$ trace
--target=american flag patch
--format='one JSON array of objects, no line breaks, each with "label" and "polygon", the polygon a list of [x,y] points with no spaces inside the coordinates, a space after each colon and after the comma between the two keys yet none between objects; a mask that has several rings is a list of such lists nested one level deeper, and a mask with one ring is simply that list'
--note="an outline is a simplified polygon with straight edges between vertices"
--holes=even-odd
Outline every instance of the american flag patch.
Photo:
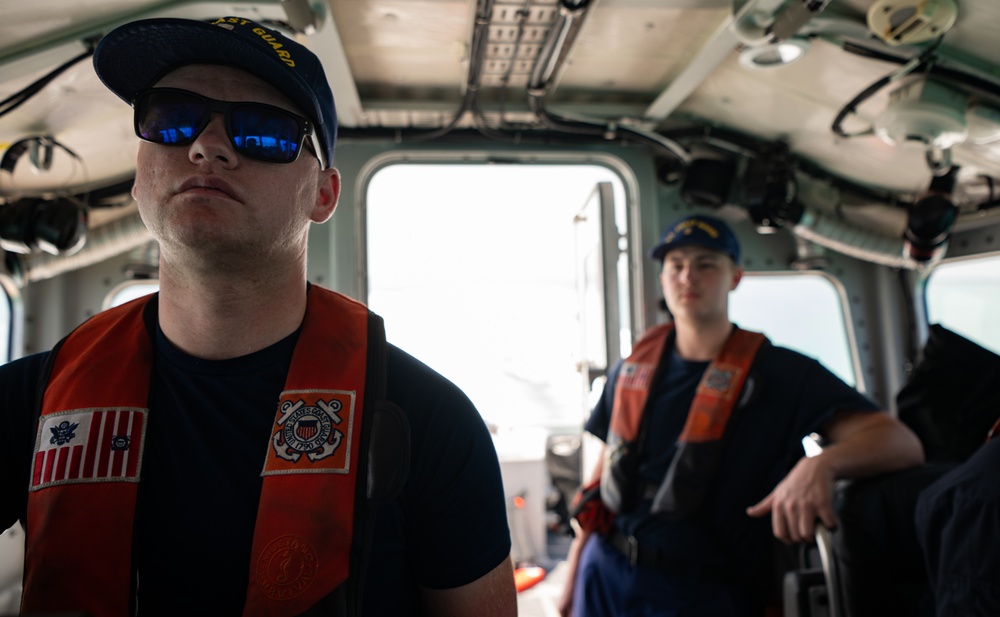
[{"label": "american flag patch", "polygon": [[647,390],[649,387],[651,379],[655,369],[655,365],[643,363],[635,363],[625,362],[621,367],[617,383],[620,387],[628,389]]},{"label": "american flag patch", "polygon": [[97,408],[59,412],[42,417],[39,426],[32,469],[31,490],[38,490],[55,484],[119,481],[138,483],[147,409],[133,408]]}]

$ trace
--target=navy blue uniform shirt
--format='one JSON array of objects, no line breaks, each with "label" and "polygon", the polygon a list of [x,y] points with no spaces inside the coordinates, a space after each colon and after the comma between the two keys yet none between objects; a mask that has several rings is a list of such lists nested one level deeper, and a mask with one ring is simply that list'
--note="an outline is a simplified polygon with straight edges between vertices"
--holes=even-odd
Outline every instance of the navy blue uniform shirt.
[{"label": "navy blue uniform shirt", "polygon": [[956,615],[971,616],[1000,615],[1000,485],[1000,438],[994,438],[980,448],[966,461],[923,490],[920,494],[915,513],[916,530],[929,575],[937,615]]},{"label": "navy blue uniform shirt", "polygon": [[[642,545],[653,546],[684,563],[721,565],[752,570],[768,557],[772,532],[769,518],[753,519],[744,510],[765,498],[803,454],[801,438],[819,430],[839,411],[874,411],[879,408],[813,359],[785,348],[764,344],[750,369],[755,388],[747,404],[733,412],[727,431],[727,440],[721,465],[700,514],[684,520],[672,521],[650,513],[652,498],[641,500],[632,512],[616,514],[616,523],[625,535],[635,535]],[[648,420],[647,435],[638,472],[644,481],[658,486],[666,475],[698,384],[709,362],[690,362],[681,358],[669,347],[661,360],[669,363],[653,383],[647,405]],[[584,429],[606,441],[620,364],[613,368],[602,396]]]},{"label": "navy blue uniform shirt", "polygon": [[[158,330],[147,440],[139,494],[136,543],[141,615],[240,615],[243,607],[250,570],[250,552],[266,449],[297,334],[255,353],[231,360],[209,361],[193,358],[174,348]],[[409,480],[401,496],[378,511],[364,601],[365,615],[392,616],[416,615],[417,585],[441,589],[468,584],[496,567],[509,553],[511,545],[499,467],[491,437],[474,405],[454,384],[391,344],[388,348],[388,398],[401,407],[409,419],[411,434],[411,463]],[[32,421],[40,372],[47,354],[38,354],[0,367],[0,525],[4,530],[24,514],[34,437]]]}]

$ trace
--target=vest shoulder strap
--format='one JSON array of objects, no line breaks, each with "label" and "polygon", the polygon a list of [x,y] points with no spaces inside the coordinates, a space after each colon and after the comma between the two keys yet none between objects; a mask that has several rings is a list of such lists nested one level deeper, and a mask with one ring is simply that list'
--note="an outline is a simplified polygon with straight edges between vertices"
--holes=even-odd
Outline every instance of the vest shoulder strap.
[{"label": "vest shoulder strap", "polygon": [[[352,549],[350,574],[346,583],[303,615],[340,615],[352,617],[362,615],[362,600],[372,541],[374,516],[377,509],[396,498],[405,486],[409,473],[410,451],[410,431],[407,417],[400,407],[388,400],[388,376],[387,345],[383,318],[368,310],[368,325],[367,374],[372,377],[365,382],[365,400],[369,401],[366,419],[362,424],[362,444],[361,461],[368,461],[361,475],[364,479],[356,484],[356,526]],[[67,335],[52,348],[44,363],[37,386],[37,394],[34,409],[31,437],[34,438],[42,412],[44,396],[58,355]],[[156,324],[156,301],[154,296],[144,309],[144,318],[148,327]]]},{"label": "vest shoulder strap", "polygon": [[[64,344],[77,328],[58,341],[50,350],[47,355],[37,384],[37,392],[34,403],[31,439],[33,439],[37,431],[37,425],[42,413],[44,395],[49,382],[54,365],[60,350]],[[151,326],[155,328],[158,304],[158,292],[154,292],[147,297],[137,299],[133,302],[143,302],[143,318],[148,330],[152,333]]]},{"label": "vest shoulder strap", "polygon": [[368,331],[367,374],[372,377],[366,385],[366,400],[373,401],[365,417],[369,418],[362,428],[363,451],[361,460],[367,461],[364,483],[358,482],[355,504],[357,504],[355,536],[352,545],[351,570],[347,583],[346,609],[339,613],[353,617],[363,615],[362,603],[374,533],[374,519],[377,509],[396,498],[403,489],[409,476],[410,450],[410,433],[408,419],[400,407],[388,400],[388,378],[387,345],[383,318],[369,310],[368,317]]}]

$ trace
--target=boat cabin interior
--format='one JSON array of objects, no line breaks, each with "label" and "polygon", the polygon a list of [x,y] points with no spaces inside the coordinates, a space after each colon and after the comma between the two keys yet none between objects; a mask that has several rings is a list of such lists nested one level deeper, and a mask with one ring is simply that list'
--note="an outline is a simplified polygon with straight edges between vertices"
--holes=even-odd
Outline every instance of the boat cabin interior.
[{"label": "boat cabin interior", "polygon": [[[552,615],[567,535],[566,505],[593,463],[594,442],[580,430],[609,370],[645,329],[668,318],[659,285],[659,266],[646,256],[672,221],[693,211],[725,219],[740,237],[746,278],[731,298],[731,320],[814,357],[886,409],[916,426],[932,463],[953,464],[970,454],[997,413],[988,386],[1000,345],[995,309],[1000,296],[1000,3],[990,0],[199,0],[0,0],[0,311],[0,363],[48,349],[82,321],[114,304],[157,289],[158,251],[131,197],[137,147],[131,107],[104,87],[90,63],[95,45],[112,28],[135,19],[247,17],[294,37],[321,57],[336,101],[339,127],[334,162],[344,181],[334,218],[309,232],[308,280],[365,302],[386,318],[389,339],[444,373],[470,395],[494,433],[504,475],[516,560],[545,567],[549,577],[520,596],[522,615]],[[851,559],[849,523],[790,563],[785,615],[859,615],[919,597],[921,570],[867,590]],[[18,529],[5,533],[0,566],[0,612],[16,612],[20,583]],[[913,477],[896,514],[873,506],[891,530],[927,477]],[[845,515],[882,488],[844,487]],[[886,547],[897,573],[913,562],[910,544]],[[491,362],[469,366],[467,348],[490,349]],[[941,402],[945,390],[960,409]]]}]

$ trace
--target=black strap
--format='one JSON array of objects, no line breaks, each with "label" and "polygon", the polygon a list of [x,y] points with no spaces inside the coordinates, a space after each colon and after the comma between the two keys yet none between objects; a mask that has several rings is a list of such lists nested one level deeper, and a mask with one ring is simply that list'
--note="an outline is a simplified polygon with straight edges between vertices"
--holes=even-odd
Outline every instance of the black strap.
[{"label": "black strap", "polygon": [[728,584],[736,582],[736,577],[730,568],[718,565],[694,563],[681,560],[662,552],[651,546],[640,544],[634,536],[625,536],[617,526],[613,526],[611,530],[605,537],[609,544],[622,554],[632,567],[641,566],[656,570],[669,577],[691,579],[699,579]]},{"label": "black strap", "polygon": [[[43,399],[51,374],[57,354],[65,339],[65,337],[57,342],[48,353],[43,364],[38,383],[32,412],[31,429],[26,438],[30,440],[28,444],[28,452],[34,452],[43,405]],[[27,501],[28,490],[32,483],[31,475],[32,471],[32,465],[28,464],[26,469],[27,473],[24,482],[25,496],[21,504],[21,509],[19,516],[22,526],[27,530],[28,521],[27,512]]]},{"label": "black strap", "polygon": [[410,435],[408,419],[402,409],[388,399],[387,386],[387,345],[382,317],[369,312],[369,373],[372,377],[372,392],[366,392],[366,396],[373,393],[373,405],[367,440],[368,445],[365,496],[371,506],[380,507],[396,498],[404,488],[409,472],[410,450]]},{"label": "black strap", "polygon": [[402,491],[408,477],[410,456],[410,435],[408,421],[403,411],[395,404],[387,400],[387,345],[382,317],[369,310],[368,325],[368,344],[365,395],[365,412],[361,435],[362,450],[358,461],[366,461],[366,468],[358,473],[365,479],[356,483],[355,531],[351,554],[351,567],[347,584],[346,615],[353,617],[363,615],[362,601],[374,532],[374,518],[378,508],[394,499]]}]

